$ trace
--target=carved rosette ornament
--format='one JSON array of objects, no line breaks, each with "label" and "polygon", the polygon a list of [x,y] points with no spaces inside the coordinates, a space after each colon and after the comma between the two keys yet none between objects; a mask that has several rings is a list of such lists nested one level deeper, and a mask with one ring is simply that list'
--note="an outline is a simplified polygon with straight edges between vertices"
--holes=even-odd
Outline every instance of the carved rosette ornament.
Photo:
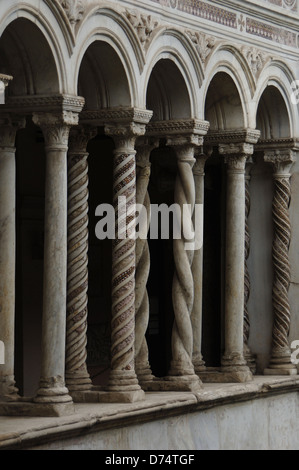
[{"label": "carved rosette ornament", "polygon": [[211,54],[216,44],[216,39],[213,37],[201,32],[189,31],[189,30],[185,32],[189,37],[194,45],[200,57],[203,64],[205,64],[208,58]]},{"label": "carved rosette ornament", "polygon": [[290,305],[288,293],[290,284],[290,272],[289,249],[291,237],[291,227],[289,215],[290,198],[291,196],[290,177],[291,168],[296,160],[295,154],[292,150],[278,151],[265,152],[264,161],[270,163],[274,166],[274,195],[272,208],[274,228],[273,253],[274,277],[272,297],[274,320],[272,338],[272,352],[269,367],[265,370],[265,374],[270,375],[280,374],[289,375],[297,374],[297,368],[291,361],[291,352],[289,344],[289,337],[291,317]]},{"label": "carved rosette ornament", "polygon": [[153,35],[154,30],[158,27],[158,21],[154,20],[151,15],[147,15],[143,14],[136,10],[125,10],[125,14],[127,18],[130,22],[134,28],[140,41],[142,46],[145,48],[147,47]]},{"label": "carved rosette ornament", "polygon": [[70,22],[73,27],[77,25],[76,24],[82,20],[85,10],[85,6],[83,1],[81,0],[60,0],[61,5],[65,11],[68,18]]},{"label": "carved rosette ornament", "polygon": [[87,343],[87,308],[88,300],[87,296],[88,282],[88,199],[89,195],[88,188],[88,154],[86,150],[88,141],[95,136],[96,132],[90,128],[81,127],[71,130],[68,157],[68,251],[67,274],[67,314],[66,337],[66,383],[70,391],[82,391],[91,389],[91,381],[86,366],[87,353],[86,349]]},{"label": "carved rosette ornament", "polygon": [[258,78],[258,77],[262,71],[266,63],[269,59],[269,56],[265,53],[258,49],[254,47],[251,47],[245,46],[242,48],[242,52],[245,57],[252,72],[255,77]]},{"label": "carved rosette ornament", "polygon": [[148,190],[148,186],[151,172],[150,155],[151,151],[158,145],[158,142],[153,142],[149,139],[145,138],[139,138],[137,144],[136,167],[137,184],[136,191],[136,200],[137,204],[141,204],[146,210],[146,219],[141,221],[144,225],[140,227],[140,232],[143,236],[137,238],[136,245],[136,261],[135,316],[135,363],[136,371],[139,382],[144,390],[148,382],[152,382],[154,378],[152,374],[148,359],[148,348],[145,336],[148,327],[149,317],[149,302],[147,290],[147,284],[150,268],[150,253],[147,238],[150,222],[150,200]]}]

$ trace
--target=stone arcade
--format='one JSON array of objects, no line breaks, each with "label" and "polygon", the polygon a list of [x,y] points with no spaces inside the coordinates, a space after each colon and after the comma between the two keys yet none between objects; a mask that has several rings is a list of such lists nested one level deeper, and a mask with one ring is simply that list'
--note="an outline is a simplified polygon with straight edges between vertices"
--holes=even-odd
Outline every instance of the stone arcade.
[{"label": "stone arcade", "polygon": [[[0,448],[17,447],[17,438],[8,438],[9,416],[22,417],[20,429],[30,425],[31,419],[55,418],[60,441],[68,418],[74,437],[88,419],[76,420],[89,405],[112,426],[130,425],[164,419],[163,426],[191,411],[194,418],[206,409],[226,406],[232,411],[238,401],[253,409],[257,406],[253,398],[264,398],[270,411],[272,399],[283,406],[285,393],[295,405],[299,382],[292,355],[292,343],[299,339],[299,161],[299,116],[295,83],[299,76],[299,4],[295,1],[128,0],[22,1],[0,2],[0,349],[0,415],[8,427],[0,430]],[[194,227],[194,204],[204,204],[203,248],[193,251],[184,249],[185,239],[134,239],[98,240],[95,235],[97,205],[110,204],[114,207],[117,227],[118,197],[126,196],[127,209],[136,203],[144,205],[149,216],[151,204],[188,204],[192,212],[180,219],[184,235]],[[28,438],[28,447],[47,442],[41,432]],[[275,446],[252,436],[252,445]],[[223,447],[225,431],[220,425],[218,448]],[[135,216],[126,217],[126,227],[134,225]],[[27,440],[26,431],[14,429],[15,433]],[[205,446],[192,435],[193,446]],[[298,441],[287,441],[286,445],[299,447]],[[287,416],[299,414],[294,405]],[[89,432],[103,431],[90,424]],[[150,233],[149,221],[141,230]],[[206,449],[214,445],[206,441]]]}]

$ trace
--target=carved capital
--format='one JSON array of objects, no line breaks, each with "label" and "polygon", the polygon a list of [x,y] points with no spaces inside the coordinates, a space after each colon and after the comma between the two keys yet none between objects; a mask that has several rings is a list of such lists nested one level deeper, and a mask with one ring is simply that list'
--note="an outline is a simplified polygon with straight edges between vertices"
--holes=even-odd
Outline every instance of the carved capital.
[{"label": "carved capital", "polygon": [[291,175],[291,171],[292,167],[296,161],[296,152],[290,149],[283,150],[277,150],[265,151],[264,158],[264,162],[273,164],[274,170],[274,178],[289,178]]},{"label": "carved capital", "polygon": [[15,144],[15,140],[18,129],[24,128],[26,123],[25,119],[9,115],[1,116],[0,117],[0,148],[14,148]]},{"label": "carved capital", "polygon": [[195,156],[196,161],[195,164],[193,168],[193,172],[194,176],[204,176],[205,174],[205,166],[207,161],[210,157],[212,154],[213,150],[212,146],[211,148],[208,148],[204,153],[201,148],[201,151],[195,154]]},{"label": "carved capital", "polygon": [[224,156],[225,163],[227,164],[228,171],[236,173],[245,173],[246,162],[248,158],[253,154],[254,148],[252,144],[242,143],[236,144],[232,143],[230,144],[220,144],[219,149],[219,153]]},{"label": "carved capital", "polygon": [[79,127],[72,128],[70,132],[69,141],[69,153],[84,154],[86,153],[86,149],[89,141],[94,138],[97,134],[96,128],[89,126],[77,126]]},{"label": "carved capital", "polygon": [[63,112],[55,114],[48,113],[44,113],[40,114],[39,113],[33,114],[33,122],[41,128],[46,142],[46,147],[51,149],[55,148],[58,150],[67,150],[68,148],[69,133],[72,126],[78,125],[78,114],[68,111]]},{"label": "carved capital", "polygon": [[9,82],[13,80],[13,77],[11,76],[5,75],[0,73],[0,104],[4,104],[5,102],[5,88],[8,86]]},{"label": "carved capital", "polygon": [[137,167],[142,168],[150,167],[151,166],[150,161],[150,155],[152,151],[153,150],[159,146],[159,139],[155,139],[145,136],[137,138],[136,145],[135,145],[137,153],[136,156],[136,163]]}]

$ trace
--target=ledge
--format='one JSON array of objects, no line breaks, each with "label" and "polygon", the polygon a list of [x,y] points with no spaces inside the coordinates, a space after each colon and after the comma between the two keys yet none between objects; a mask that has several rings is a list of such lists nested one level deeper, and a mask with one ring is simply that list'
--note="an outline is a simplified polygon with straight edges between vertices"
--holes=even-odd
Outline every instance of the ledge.
[{"label": "ledge", "polygon": [[291,377],[268,377],[260,376],[254,378],[253,382],[245,384],[204,384],[201,393],[173,392],[148,392],[144,401],[132,404],[75,404],[75,414],[69,416],[56,418],[10,417],[0,417],[0,450],[31,448],[40,445],[110,429],[114,429],[131,425],[144,423],[164,418],[198,412],[221,406],[254,400],[287,393],[295,393],[299,391],[299,376]]}]

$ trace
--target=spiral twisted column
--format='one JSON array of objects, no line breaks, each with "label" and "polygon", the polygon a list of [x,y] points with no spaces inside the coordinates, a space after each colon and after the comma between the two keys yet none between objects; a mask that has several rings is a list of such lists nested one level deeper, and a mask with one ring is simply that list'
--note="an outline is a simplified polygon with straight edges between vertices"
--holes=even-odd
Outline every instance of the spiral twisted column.
[{"label": "spiral twisted column", "polygon": [[43,302],[42,349],[42,362],[40,384],[34,402],[50,405],[72,405],[72,399],[65,384],[65,354],[67,283],[67,156],[69,135],[71,127],[78,125],[78,113],[69,111],[55,114],[45,113],[35,114],[33,118],[34,122],[41,127],[45,138],[46,162],[45,211],[44,285]]},{"label": "spiral twisted column", "polygon": [[15,218],[15,204],[16,194],[15,181],[16,177],[15,154],[15,140],[17,130],[25,124],[22,120],[15,120],[9,115],[0,119],[0,340],[4,346],[4,364],[0,363],[0,401],[15,401],[19,398],[18,394],[18,390],[15,385],[14,368],[15,344],[15,240],[16,235]]},{"label": "spiral twisted column", "polygon": [[286,151],[266,152],[264,157],[266,162],[274,164],[274,193],[272,209],[274,228],[273,253],[274,278],[272,295],[274,319],[272,337],[272,352],[269,366],[265,371],[266,375],[297,375],[297,368],[291,361],[291,352],[289,344],[289,337],[291,318],[291,312],[289,298],[288,294],[290,285],[290,272],[289,249],[291,237],[291,227],[289,215],[289,210],[291,194],[290,180],[291,174],[291,169],[295,161],[295,154],[291,149]]},{"label": "spiral twisted column", "polygon": [[250,242],[249,219],[250,211],[251,207],[250,186],[251,175],[250,175],[253,163],[252,158],[249,158],[246,163],[245,178],[245,245],[244,286],[244,357],[252,373],[256,373],[256,362],[254,357],[250,350],[248,343],[250,335],[250,318],[248,308],[248,303],[250,296],[251,284],[250,280],[250,276],[248,266],[248,261],[250,254]]},{"label": "spiral twisted column", "polygon": [[135,370],[135,296],[136,246],[136,178],[135,143],[138,136],[144,135],[145,129],[144,123],[138,123],[133,122],[106,125],[105,132],[112,137],[115,143],[113,178],[113,201],[115,212],[115,227],[116,237],[113,241],[112,254],[112,311],[111,334],[111,369],[109,383],[107,388],[108,394],[101,399],[109,401],[132,402],[144,399],[144,393],[139,384]]},{"label": "spiral twisted column", "polygon": [[83,391],[91,389],[92,383],[86,366],[87,352],[87,318],[88,312],[87,308],[88,300],[87,294],[88,286],[88,200],[89,195],[88,188],[88,154],[86,150],[88,141],[95,136],[95,132],[91,128],[82,127],[71,130],[68,157],[68,248],[67,275],[67,308],[66,331],[66,383],[69,391]]},{"label": "spiral twisted column", "polygon": [[195,373],[192,360],[193,350],[193,333],[191,317],[194,301],[194,284],[193,279],[192,266],[194,255],[195,241],[193,221],[193,216],[195,205],[195,187],[192,168],[195,162],[194,153],[195,145],[185,144],[183,145],[174,145],[177,159],[178,172],[175,187],[175,193],[174,197],[178,212],[178,218],[181,228],[181,238],[173,241],[174,249],[175,272],[173,282],[172,296],[175,319],[172,334],[172,358],[170,370],[166,380],[171,381],[175,381],[178,388],[196,391],[201,388],[201,382],[199,378]]},{"label": "spiral twisted column", "polygon": [[225,317],[224,324],[225,350],[222,360],[222,372],[227,374],[232,382],[246,382],[252,380],[252,375],[243,356],[244,342],[244,269],[245,247],[245,169],[247,158],[253,154],[253,145],[245,143],[238,144],[224,144],[219,146],[219,153],[224,156],[227,169],[227,190],[226,213],[226,260],[225,283]]},{"label": "spiral twisted column", "polygon": [[147,138],[143,138],[137,141],[136,170],[137,181],[136,186],[136,202],[143,206],[146,217],[141,217],[140,222],[140,235],[136,241],[136,268],[135,293],[135,366],[138,379],[141,386],[145,391],[154,378],[149,363],[149,355],[147,342],[145,337],[149,321],[149,302],[147,290],[147,285],[150,268],[150,255],[147,237],[150,224],[150,199],[148,191],[148,186],[151,172],[150,155],[151,151],[158,145]]},{"label": "spiral twisted column", "polygon": [[[194,283],[194,303],[191,317],[193,333],[193,362],[196,374],[199,374],[206,369],[202,354],[202,307],[203,297],[202,293],[203,285],[203,246],[201,245],[195,251],[192,266],[192,271]],[[204,188],[205,168],[206,162],[213,150],[209,148],[209,151],[205,153],[199,152],[195,154],[196,162],[193,168],[193,172],[195,185],[195,203],[202,207],[202,220],[199,221],[195,220],[195,216],[193,216],[193,223],[201,232],[201,243],[203,242],[203,222]]]}]

